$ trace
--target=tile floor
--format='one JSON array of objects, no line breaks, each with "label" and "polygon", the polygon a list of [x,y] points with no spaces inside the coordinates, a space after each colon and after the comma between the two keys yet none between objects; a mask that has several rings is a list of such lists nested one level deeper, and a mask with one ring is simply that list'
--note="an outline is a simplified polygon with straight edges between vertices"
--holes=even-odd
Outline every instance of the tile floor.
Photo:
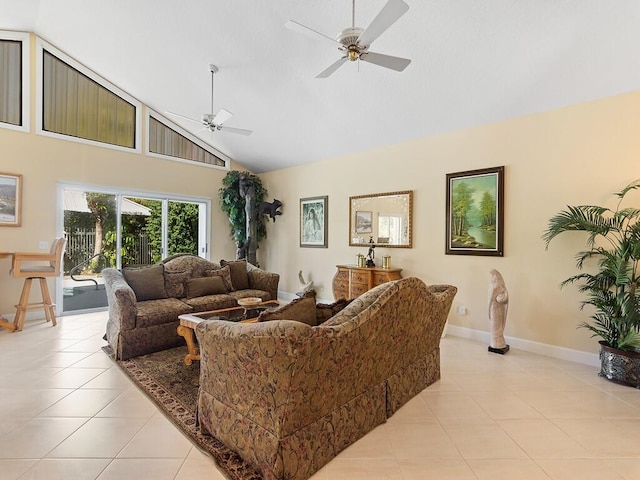
[{"label": "tile floor", "polygon": [[[449,336],[442,340],[442,380],[422,392],[386,423],[347,449],[315,475],[312,480],[400,480],[445,479],[468,480],[535,479],[577,480],[640,479],[640,390],[616,385],[599,378],[595,368],[514,350],[503,356],[488,353],[484,344]],[[42,322],[28,322],[23,333],[0,332],[0,480],[22,479],[84,479],[223,480],[212,461],[185,438],[100,350],[107,313],[98,313],[61,317],[56,328]]]}]

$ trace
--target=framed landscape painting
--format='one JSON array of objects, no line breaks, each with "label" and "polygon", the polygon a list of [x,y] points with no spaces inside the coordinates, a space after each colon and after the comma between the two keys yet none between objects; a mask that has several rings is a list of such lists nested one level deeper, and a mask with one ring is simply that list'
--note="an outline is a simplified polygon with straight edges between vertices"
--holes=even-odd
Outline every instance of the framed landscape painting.
[{"label": "framed landscape painting", "polygon": [[372,227],[373,213],[370,211],[356,211],[356,224],[355,233],[359,234],[366,233],[372,233]]},{"label": "framed landscape painting", "polygon": [[328,248],[328,196],[320,196],[300,199],[300,247],[323,248]]},{"label": "framed landscape painting", "polygon": [[503,256],[504,222],[504,166],[446,174],[446,254],[478,255],[491,256]]},{"label": "framed landscape painting", "polygon": [[4,173],[0,173],[0,226],[21,226],[21,201],[22,175]]}]

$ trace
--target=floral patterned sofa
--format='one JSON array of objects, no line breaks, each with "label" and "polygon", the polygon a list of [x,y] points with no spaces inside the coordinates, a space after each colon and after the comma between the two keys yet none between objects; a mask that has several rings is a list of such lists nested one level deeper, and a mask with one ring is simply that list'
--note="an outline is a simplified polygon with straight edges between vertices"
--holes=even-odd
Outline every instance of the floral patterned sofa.
[{"label": "floral patterned sofa", "polygon": [[184,338],[177,335],[178,316],[182,314],[233,307],[237,305],[237,298],[259,297],[265,300],[277,299],[279,274],[265,271],[243,261],[214,263],[196,256],[183,254],[170,257],[155,265],[141,268],[126,268],[121,271],[109,268],[102,270],[109,307],[109,314],[105,338],[112,348],[116,359],[124,359],[170,348],[184,344]]},{"label": "floral patterned sofa", "polygon": [[457,288],[446,285],[426,286],[421,280],[409,277],[378,286],[359,297],[321,324],[314,326],[294,320],[280,319],[251,324],[240,324],[214,320],[198,324],[196,333],[201,349],[201,370],[198,406],[198,420],[203,431],[216,437],[258,470],[266,480],[303,480],[309,477],[344,449],[383,422],[420,391],[440,378],[440,339]]}]

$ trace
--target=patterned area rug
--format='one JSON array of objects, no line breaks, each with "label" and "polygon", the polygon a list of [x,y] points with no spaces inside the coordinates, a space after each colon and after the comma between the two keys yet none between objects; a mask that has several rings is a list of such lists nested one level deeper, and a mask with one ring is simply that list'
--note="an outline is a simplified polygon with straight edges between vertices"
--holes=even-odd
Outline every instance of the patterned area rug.
[{"label": "patterned area rug", "polygon": [[[179,347],[116,362],[122,369],[161,409],[197,446],[213,457],[220,468],[231,480],[262,480],[261,476],[238,456],[214,437],[201,434],[196,424],[196,410],[199,381],[199,362],[194,362],[190,367],[184,364],[183,359],[187,352],[186,347]],[[113,359],[111,347],[107,346],[102,349]]]}]

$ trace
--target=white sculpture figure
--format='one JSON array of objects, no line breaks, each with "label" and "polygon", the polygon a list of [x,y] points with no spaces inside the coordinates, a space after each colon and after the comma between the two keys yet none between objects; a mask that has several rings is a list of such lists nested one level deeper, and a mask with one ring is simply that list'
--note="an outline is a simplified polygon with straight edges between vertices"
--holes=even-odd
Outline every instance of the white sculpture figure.
[{"label": "white sculpture figure", "polygon": [[313,281],[311,280],[307,282],[305,280],[302,273],[302,270],[300,270],[298,276],[300,282],[302,286],[302,288],[295,294],[301,297],[302,296],[310,290],[314,288]]},{"label": "white sculpture figure", "polygon": [[491,343],[488,349],[490,352],[502,354],[506,353],[509,349],[509,345],[505,344],[504,331],[507,315],[509,298],[503,277],[498,270],[493,269],[489,272],[491,276],[488,295],[488,312],[490,321],[491,335]]}]

